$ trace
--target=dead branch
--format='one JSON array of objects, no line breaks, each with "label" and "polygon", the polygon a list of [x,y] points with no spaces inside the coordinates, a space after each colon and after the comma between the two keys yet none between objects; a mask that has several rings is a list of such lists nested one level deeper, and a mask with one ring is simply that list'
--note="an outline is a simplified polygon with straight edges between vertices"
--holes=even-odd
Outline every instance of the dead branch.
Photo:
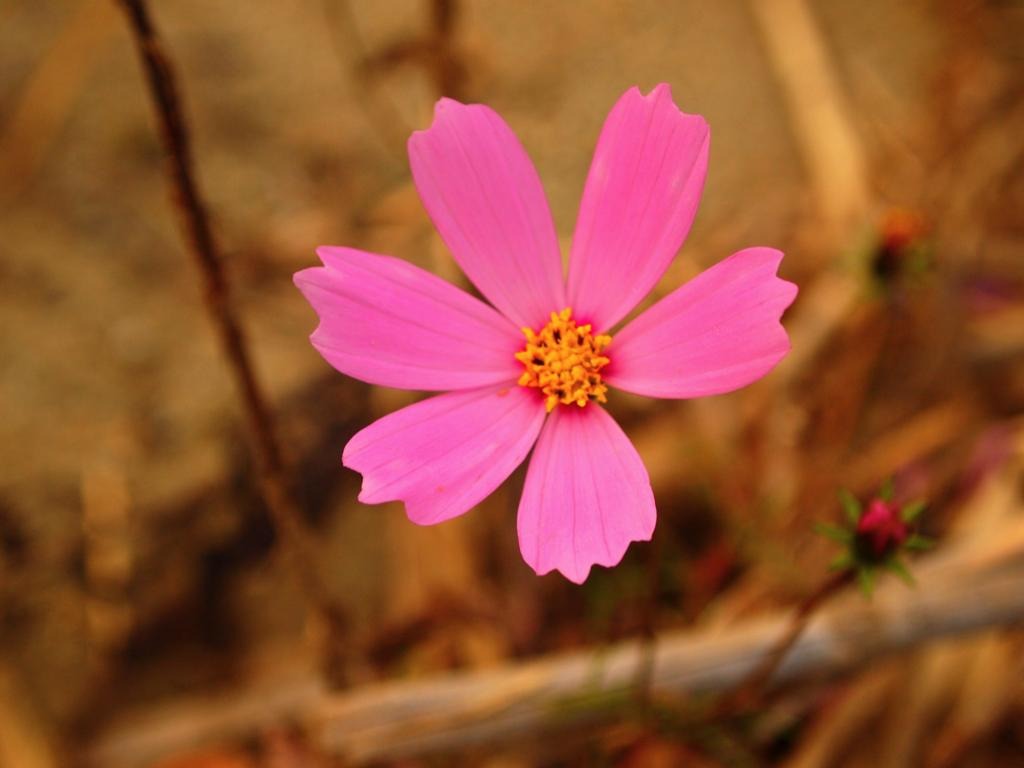
[{"label": "dead branch", "polygon": [[773,679],[776,672],[816,612],[834,595],[854,581],[855,572],[851,570],[843,570],[832,574],[814,591],[806,597],[796,609],[785,632],[768,651],[760,662],[739,685],[736,689],[721,697],[714,710],[714,714],[725,716],[732,712],[742,711],[751,707],[760,697],[763,690]]},{"label": "dead branch", "polygon": [[[792,616],[787,612],[727,630],[664,633],[653,645],[635,641],[484,671],[460,673],[435,679],[377,684],[342,694],[329,694],[300,682],[275,687],[275,694],[266,698],[266,686],[220,699],[176,704],[172,709],[122,723],[99,742],[89,755],[90,764],[116,767],[140,766],[168,753],[220,740],[242,737],[270,721],[293,720],[307,724],[314,740],[328,752],[358,762],[495,744],[611,718],[636,699],[631,696],[640,668],[650,663],[650,690],[653,697],[677,697],[728,691],[747,677],[788,628]],[[882,657],[937,639],[1024,621],[1024,525],[1016,521],[986,543],[932,557],[917,570],[918,588],[911,589],[893,579],[885,583],[869,602],[854,591],[839,597],[813,617],[773,676],[772,685],[837,675]]]},{"label": "dead branch", "polygon": [[203,284],[205,303],[239,393],[258,466],[258,479],[263,500],[269,512],[284,553],[289,560],[301,588],[327,625],[333,642],[340,637],[344,622],[342,611],[331,598],[314,565],[313,551],[300,512],[291,495],[274,422],[261,386],[256,376],[241,324],[231,300],[229,283],[194,173],[190,138],[179,97],[173,69],[151,20],[145,0],[118,0],[126,15],[148,83],[168,164],[169,177],[189,252],[195,263]]}]

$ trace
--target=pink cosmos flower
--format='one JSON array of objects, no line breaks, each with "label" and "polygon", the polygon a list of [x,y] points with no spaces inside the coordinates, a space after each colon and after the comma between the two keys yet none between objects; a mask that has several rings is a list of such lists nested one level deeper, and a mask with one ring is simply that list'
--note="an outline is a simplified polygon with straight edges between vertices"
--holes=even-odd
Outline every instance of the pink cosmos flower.
[{"label": "pink cosmos flower", "polygon": [[631,541],[651,539],[657,514],[649,478],[636,449],[603,407],[609,386],[657,398],[690,398],[733,391],[767,374],[791,347],[779,318],[798,290],[775,275],[783,254],[771,248],[743,249],[689,281],[616,331],[616,325],[653,289],[684,241],[696,213],[707,171],[709,130],[704,118],[679,111],[666,84],[644,96],[634,87],[619,98],[602,129],[583,194],[566,277],[551,214],[536,170],[508,125],[489,107],[441,99],[429,130],[414,132],[408,143],[413,178],[427,211],[459,265],[490,305],[404,260],[348,248],[323,246],[317,252],[324,265],[299,271],[294,280],[320,317],[310,341],[335,369],[371,384],[412,390],[447,391],[385,416],[356,434],[343,450],[343,464],[363,474],[360,501],[372,504],[401,499],[412,522],[428,526],[461,515],[492,493],[533,450],[518,511],[518,537],[523,558],[540,575],[555,569],[580,584],[594,565],[617,565]]}]

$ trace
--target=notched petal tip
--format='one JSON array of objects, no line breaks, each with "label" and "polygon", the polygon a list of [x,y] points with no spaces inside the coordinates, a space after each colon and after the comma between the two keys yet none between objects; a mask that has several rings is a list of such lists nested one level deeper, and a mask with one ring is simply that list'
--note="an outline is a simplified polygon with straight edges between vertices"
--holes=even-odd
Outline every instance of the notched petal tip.
[{"label": "notched petal tip", "polygon": [[674,103],[669,85],[660,83],[645,95],[636,87],[627,90],[613,107],[601,131],[582,198],[571,248],[568,283],[569,303],[582,316],[592,317],[599,328],[610,329],[629,313],[658,282],[684,241],[696,214],[707,173],[710,131],[704,117],[685,113]]},{"label": "notched petal tip", "polygon": [[315,283],[320,279],[324,278],[332,266],[332,262],[336,262],[345,258],[346,253],[353,250],[344,246],[326,245],[320,245],[313,249],[322,266],[308,267],[295,272],[293,276],[293,283],[299,287]]},{"label": "notched petal tip", "polygon": [[640,534],[635,537],[623,542],[621,552],[616,556],[610,557],[604,560],[598,559],[591,563],[578,563],[573,566],[552,564],[542,570],[533,564],[527,563],[538,576],[544,576],[554,572],[558,573],[568,580],[578,585],[584,584],[596,567],[610,569],[619,566],[630,546],[635,543],[650,542],[653,536],[655,526],[654,523],[646,534]]},{"label": "notched petal tip", "polygon": [[435,120],[437,115],[443,114],[446,110],[461,108],[469,108],[482,105],[474,104],[466,104],[450,97],[442,96],[435,104]]},{"label": "notched petal tip", "polygon": [[341,372],[371,384],[414,390],[457,390],[486,386],[513,379],[522,368],[511,355],[521,343],[515,327],[490,307],[442,279],[407,262],[388,256],[339,247],[327,246],[316,249],[325,266],[306,268],[292,278],[321,321],[309,339],[329,364]]},{"label": "notched petal tip", "polygon": [[490,106],[463,103],[444,98],[436,103],[433,122],[427,129],[413,133],[407,145],[413,180],[423,203],[440,236],[469,279],[497,310],[520,326],[534,326],[554,308],[565,306],[562,264],[557,235],[540,179],[520,141],[504,120]]},{"label": "notched petal tip", "polygon": [[530,566],[538,576],[544,576],[556,572],[571,582],[577,585],[583,585],[589,577],[592,567],[588,565],[584,568],[575,571],[571,569],[553,565],[544,570],[540,570],[531,564]]},{"label": "notched petal tip", "polygon": [[317,318],[317,324],[308,337],[311,344],[320,354],[324,355],[322,338],[325,332],[323,313],[319,304],[315,299],[317,289],[324,283],[328,268],[324,266],[305,268],[294,273],[292,277],[293,283],[309,304]]},{"label": "notched petal tip", "polygon": [[329,267],[332,261],[345,258],[345,254],[354,250],[345,246],[329,245],[324,245],[316,246],[315,253],[323,265]]},{"label": "notched petal tip", "polygon": [[295,272],[292,277],[293,284],[305,295],[307,286],[316,282],[317,277],[320,272],[325,270],[325,267],[308,267]]},{"label": "notched petal tip", "polygon": [[764,246],[758,246],[746,250],[755,252],[764,260],[765,264],[771,266],[773,287],[780,297],[779,307],[781,321],[781,315],[795,300],[799,292],[799,287],[794,283],[780,277],[778,273],[785,255],[780,249]]},{"label": "notched petal tip", "polygon": [[666,99],[679,109],[673,100],[671,86],[667,83],[662,82],[656,85],[648,94],[644,95],[645,100],[656,101],[660,99]]},{"label": "notched petal tip", "polygon": [[686,119],[690,130],[707,134],[705,140],[706,144],[710,133],[710,126],[702,114],[685,112],[674,100],[671,85],[663,82],[656,85],[645,95],[635,86],[626,93],[630,94],[635,91],[637,96],[650,104],[652,108],[657,108],[659,102],[664,102],[672,106],[680,116]]},{"label": "notched petal tip", "polygon": [[441,395],[424,400],[383,417],[354,435],[342,453],[342,464],[364,476],[358,500],[368,505],[401,500],[411,521],[420,525],[432,525],[467,512],[500,485],[527,456],[544,421],[544,412],[526,391],[504,385]]},{"label": "notched petal tip", "polygon": [[430,126],[420,129],[414,130],[407,141],[407,148],[411,150],[423,141],[434,130],[456,116],[460,111],[489,110],[485,105],[477,104],[466,104],[449,97],[442,97],[435,102]]},{"label": "notched petal tip", "polygon": [[777,277],[778,289],[783,300],[782,309],[784,313],[795,301],[799,293],[799,287],[793,282]]},{"label": "notched petal tip", "polygon": [[726,393],[752,383],[770,372],[793,347],[780,318],[797,296],[797,286],[776,275],[784,254],[776,249],[760,247],[739,251],[677,289],[640,315],[617,334],[615,355],[606,377],[611,386],[638,394],[663,398],[689,398]]},{"label": "notched petal tip", "polygon": [[521,553],[525,561],[539,576],[556,570],[575,584],[584,583],[594,565],[613,567],[619,563],[632,542],[649,540],[653,534],[657,515],[650,479],[634,446],[606,411],[595,405],[582,409],[562,406],[548,418],[531,460],[519,506],[517,526]]}]

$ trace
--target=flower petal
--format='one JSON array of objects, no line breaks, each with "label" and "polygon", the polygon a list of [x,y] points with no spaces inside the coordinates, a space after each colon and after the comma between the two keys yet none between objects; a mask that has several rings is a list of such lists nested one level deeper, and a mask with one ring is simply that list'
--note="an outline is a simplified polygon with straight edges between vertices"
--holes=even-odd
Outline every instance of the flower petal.
[{"label": "flower petal", "polygon": [[544,406],[536,393],[513,384],[508,387],[496,387],[443,394],[411,405],[384,417],[357,433],[344,448],[342,464],[364,475],[359,500],[369,505],[394,500],[404,501],[409,518],[417,524],[430,525],[461,515],[494,491],[526,457],[536,439],[544,419]]},{"label": "flower petal", "polygon": [[541,576],[555,568],[573,582],[582,583],[587,577],[592,565],[612,566],[620,562],[630,541],[649,540],[654,530],[656,515],[653,494],[646,469],[632,444],[612,417],[595,403],[582,408],[561,405],[551,415],[541,434],[529,466],[518,514],[518,531],[521,552],[527,563]]},{"label": "flower petal", "polygon": [[647,396],[666,398],[689,398],[728,392],[751,383],[768,373],[790,350],[789,339],[779,319],[798,293],[796,286],[775,276],[783,254],[776,249],[759,247],[740,251],[695,277],[651,307],[615,335],[607,354],[612,360],[603,373],[605,381],[618,388]]},{"label": "flower petal", "polygon": [[572,245],[568,283],[569,304],[576,315],[602,332],[609,330],[642,300],[659,280],[686,237],[696,213],[707,171],[710,132],[704,117],[682,113],[673,102],[669,85],[661,84],[645,97],[635,87],[626,92],[612,109],[602,129],[586,183]]},{"label": "flower petal", "polygon": [[550,312],[566,307],[561,258],[554,225],[541,183],[529,157],[509,127],[494,111],[483,105],[465,105],[450,99],[441,99],[436,105],[433,125],[428,130],[413,132],[408,145],[413,178],[426,209],[450,251],[468,277],[495,307],[521,327],[540,328],[546,323]]},{"label": "flower petal", "polygon": [[421,390],[464,389],[514,381],[522,369],[513,356],[522,346],[522,332],[492,308],[436,276],[402,260],[347,248],[322,246],[317,252],[325,266],[301,270],[293,280],[320,316],[320,323],[310,340],[330,364],[342,372],[369,383],[398,388]]}]

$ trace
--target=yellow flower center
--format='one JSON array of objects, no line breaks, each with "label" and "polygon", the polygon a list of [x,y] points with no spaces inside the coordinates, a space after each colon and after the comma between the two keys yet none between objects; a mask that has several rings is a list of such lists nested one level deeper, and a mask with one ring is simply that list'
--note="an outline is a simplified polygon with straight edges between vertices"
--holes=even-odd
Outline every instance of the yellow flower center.
[{"label": "yellow flower center", "polygon": [[525,370],[517,382],[521,386],[539,388],[546,397],[545,404],[547,411],[551,412],[559,402],[567,406],[574,403],[582,408],[590,401],[606,402],[607,385],[603,384],[599,371],[609,363],[609,358],[601,354],[612,340],[610,335],[593,335],[590,324],[578,326],[572,318],[572,308],[566,308],[559,313],[552,312],[549,323],[537,333],[528,327],[522,329],[526,337],[525,349],[514,356],[523,363]]}]

